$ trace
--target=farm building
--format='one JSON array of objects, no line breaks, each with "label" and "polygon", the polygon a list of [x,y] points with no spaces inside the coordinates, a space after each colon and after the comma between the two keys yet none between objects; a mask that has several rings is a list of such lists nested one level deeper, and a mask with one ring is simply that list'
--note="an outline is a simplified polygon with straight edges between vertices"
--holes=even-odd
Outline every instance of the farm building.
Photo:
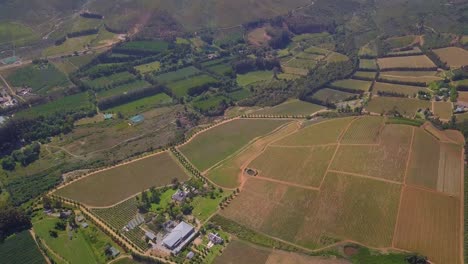
[{"label": "farm building", "polygon": [[177,192],[172,195],[172,200],[179,202],[180,202],[184,201],[187,196],[187,192],[183,190],[179,189],[178,188]]},{"label": "farm building", "polygon": [[157,237],[154,233],[150,231],[146,231],[145,234],[145,235],[150,241],[155,242],[156,242]]},{"label": "farm building", "polygon": [[195,237],[196,233],[194,227],[182,221],[164,238],[162,242],[164,246],[172,251],[172,253],[177,254]]},{"label": "farm building", "polygon": [[137,115],[130,118],[129,123],[129,125],[134,126],[139,124],[143,122],[144,121],[144,117],[141,115]]},{"label": "farm building", "polygon": [[103,115],[104,119],[105,120],[109,120],[113,118],[113,114],[109,113]]},{"label": "farm building", "polygon": [[214,244],[221,244],[225,241],[218,235],[220,234],[214,233],[209,233],[208,235],[208,239]]},{"label": "farm building", "polygon": [[16,63],[20,61],[20,58],[16,56],[10,56],[12,57],[5,58],[1,60],[1,63],[5,65],[8,65]]},{"label": "farm building", "polygon": [[107,245],[105,250],[105,254],[112,257],[112,258],[116,258],[115,257],[119,256],[120,252],[120,251],[113,247],[109,245]]}]

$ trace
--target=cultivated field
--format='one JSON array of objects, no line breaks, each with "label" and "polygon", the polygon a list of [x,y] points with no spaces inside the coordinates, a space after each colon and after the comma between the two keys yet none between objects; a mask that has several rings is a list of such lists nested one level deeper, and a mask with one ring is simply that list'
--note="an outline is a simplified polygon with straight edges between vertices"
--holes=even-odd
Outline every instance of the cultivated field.
[{"label": "cultivated field", "polygon": [[99,172],[81,179],[56,191],[55,194],[80,202],[92,207],[110,206],[153,186],[162,186],[170,184],[175,177],[180,181],[184,181],[188,178],[181,166],[179,166],[169,153],[165,152],[156,155],[123,165]]},{"label": "cultivated field", "polygon": [[438,116],[441,120],[447,121],[450,120],[453,114],[453,104],[450,102],[433,102],[433,108],[434,114]]},{"label": "cultivated field", "polygon": [[396,57],[385,58],[381,58],[377,59],[379,67],[381,70],[404,69],[417,69],[436,68],[436,66],[427,56],[423,55],[417,55],[419,56]]},{"label": "cultivated field", "polygon": [[271,120],[261,119],[263,120],[237,119],[211,129],[198,135],[187,144],[181,147],[180,150],[199,170],[204,171],[233,154],[254,139],[270,132],[290,121],[286,120]]},{"label": "cultivated field", "polygon": [[377,74],[377,72],[360,71],[357,71],[352,77],[359,78],[370,80],[374,80]]},{"label": "cultivated field", "polygon": [[266,27],[261,27],[253,30],[248,33],[247,36],[249,42],[255,45],[260,46],[268,43],[268,41],[272,38],[270,37],[269,37],[266,31]]},{"label": "cultivated field", "polygon": [[150,96],[137,100],[124,104],[111,108],[106,110],[106,112],[114,113],[118,113],[120,112],[123,116],[128,118],[132,116],[149,110],[154,108],[159,107],[166,105],[170,105],[173,101],[171,97],[164,93],[159,93],[152,96]]},{"label": "cultivated field", "polygon": [[278,146],[310,146],[337,143],[339,138],[353,119],[354,118],[343,118],[337,119],[327,120],[320,123],[316,124],[303,128],[297,132],[283,139],[276,142],[271,145]]},{"label": "cultivated field", "polygon": [[323,257],[313,257],[299,254],[268,249],[260,247],[237,240],[233,240],[223,252],[223,254],[215,259],[215,264],[232,264],[236,263],[251,264],[313,264],[345,264],[350,262],[345,260],[341,260]]},{"label": "cultivated field", "polygon": [[414,251],[426,256],[435,263],[461,263],[460,242],[460,201],[455,198],[418,189],[411,187],[405,187],[403,194],[397,227],[394,240],[395,246],[407,250]]},{"label": "cultivated field", "polygon": [[439,56],[441,60],[445,62],[452,68],[459,68],[463,66],[468,65],[468,51],[458,47],[449,47],[447,48],[437,49],[433,51]]},{"label": "cultivated field", "polygon": [[442,80],[441,79],[441,78],[435,75],[438,73],[434,71],[385,71],[387,72],[382,72],[379,77],[379,79],[391,81],[409,82],[416,83],[424,83],[428,84],[434,81]]},{"label": "cultivated field", "polygon": [[136,66],[135,69],[141,74],[145,74],[151,72],[159,71],[160,67],[161,67],[161,63],[158,61],[154,61],[156,62],[153,62],[141,65]]},{"label": "cultivated field", "polygon": [[376,61],[377,60],[371,59],[360,59],[359,64],[359,69],[366,70],[371,70],[376,71],[378,67]]},{"label": "cultivated field", "polygon": [[431,102],[422,100],[405,98],[387,97],[375,97],[367,104],[369,105],[365,108],[369,111],[375,113],[386,113],[390,111],[396,110],[401,114],[405,116],[413,117],[418,109],[422,109],[431,108]]},{"label": "cultivated field", "polygon": [[254,84],[259,82],[268,81],[272,80],[274,74],[270,71],[254,71],[245,74],[241,74],[237,76],[237,83],[241,86],[246,86]]},{"label": "cultivated field", "polygon": [[41,254],[34,240],[28,230],[18,233],[8,238],[0,244],[0,258],[3,264],[45,264],[46,262],[44,258]]},{"label": "cultivated field", "polygon": [[47,94],[54,91],[66,89],[70,84],[69,80],[68,80],[66,75],[60,71],[53,65],[53,64],[49,63],[42,66],[35,65],[31,65],[21,68],[17,70],[13,73],[9,75],[7,79],[10,84],[15,87],[28,87],[32,88],[33,93],[40,94]]},{"label": "cultivated field", "polygon": [[210,76],[206,74],[202,74],[200,75],[194,76],[190,78],[172,82],[167,85],[174,94],[178,97],[182,97],[188,95],[190,90],[194,88],[205,86],[209,86],[214,84],[217,83],[217,80]]},{"label": "cultivated field", "polygon": [[320,90],[313,94],[312,98],[320,100],[324,102],[329,102],[333,103],[343,101],[356,96],[355,94],[347,92],[335,90],[330,88],[323,88],[325,89],[320,89]]},{"label": "cultivated field", "polygon": [[426,88],[418,86],[403,85],[397,84],[386,83],[380,82],[376,82],[373,88],[373,92],[374,91],[378,94],[379,92],[384,93],[392,93],[401,94],[406,96],[415,97],[419,91],[428,92],[430,91]]},{"label": "cultivated field", "polygon": [[341,141],[342,144],[375,144],[379,143],[380,138],[384,123],[384,118],[381,117],[369,116],[370,117],[360,118],[354,121],[350,126],[344,135]]},{"label": "cultivated field", "polygon": [[112,96],[125,94],[126,93],[130,91],[145,88],[147,88],[151,86],[151,84],[143,80],[136,80],[129,83],[121,85],[114,87],[111,89],[104,90],[97,92],[97,97],[100,99]]},{"label": "cultivated field", "polygon": [[255,112],[255,115],[264,115],[279,116],[283,115],[292,116],[308,116],[320,110],[324,109],[324,107],[319,105],[297,100],[291,100],[279,105],[270,108],[266,108],[262,110]]},{"label": "cultivated field", "polygon": [[201,71],[196,68],[192,66],[188,66],[190,67],[183,68],[176,71],[161,74],[156,76],[156,78],[159,82],[164,83],[168,83],[173,82],[195,76],[201,74]]},{"label": "cultivated field", "polygon": [[268,144],[284,137],[298,129],[298,125],[297,122],[292,122],[277,131],[259,139],[254,142],[238,154],[229,158],[219,165],[208,172],[207,177],[219,185],[229,188],[235,188],[239,186],[241,182],[241,175],[243,167],[247,165],[253,158],[257,156],[266,148]]},{"label": "cultivated field", "polygon": [[367,92],[370,88],[371,84],[371,82],[367,81],[351,79],[345,79],[347,80],[342,80],[336,81],[331,84],[331,87],[334,88],[334,87],[352,90],[357,91]]},{"label": "cultivated field", "polygon": [[298,148],[276,147],[272,146],[267,148],[264,152],[251,163],[247,166],[258,171],[259,176],[306,186],[318,187],[324,176],[333,155],[336,149],[336,146],[319,146],[307,148]]},{"label": "cultivated field", "polygon": [[412,128],[408,126],[396,125],[386,125],[381,133],[381,141],[380,145],[371,146],[359,145],[340,145],[330,169],[337,171],[366,175],[399,182],[403,181],[412,135]]}]

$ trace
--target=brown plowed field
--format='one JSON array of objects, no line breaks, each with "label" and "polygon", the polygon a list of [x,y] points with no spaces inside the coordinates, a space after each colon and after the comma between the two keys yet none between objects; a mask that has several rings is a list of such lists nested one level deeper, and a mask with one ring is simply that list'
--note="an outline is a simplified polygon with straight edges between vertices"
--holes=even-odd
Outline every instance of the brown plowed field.
[{"label": "brown plowed field", "polygon": [[456,264],[461,263],[460,255],[460,203],[459,199],[410,187],[404,189],[395,238],[395,247],[416,252],[429,257],[429,259],[435,263],[446,264],[444,263]]}]

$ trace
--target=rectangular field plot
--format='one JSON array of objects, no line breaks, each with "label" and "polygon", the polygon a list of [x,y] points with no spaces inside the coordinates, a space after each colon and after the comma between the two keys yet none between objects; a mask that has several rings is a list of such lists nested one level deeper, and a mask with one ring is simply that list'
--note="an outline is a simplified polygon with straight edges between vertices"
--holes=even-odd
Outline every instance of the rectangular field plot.
[{"label": "rectangular field plot", "polygon": [[380,117],[372,116],[360,118],[354,121],[344,135],[341,141],[342,144],[376,144],[379,142],[380,134],[384,124],[384,118]]},{"label": "rectangular field plot", "polygon": [[359,78],[369,80],[374,80],[377,74],[377,72],[360,71],[358,71],[352,76],[357,79]]},{"label": "rectangular field plot", "polygon": [[38,248],[33,238],[28,230],[18,233],[8,238],[0,244],[0,258],[3,264],[43,264],[47,263]]},{"label": "rectangular field plot", "polygon": [[460,240],[461,231],[460,228],[460,201],[455,198],[410,187],[404,189],[397,227],[395,234],[395,246],[402,249],[417,252],[428,257],[431,262],[438,263],[449,263],[454,264],[461,263]]},{"label": "rectangular field plot", "polygon": [[137,114],[144,112],[153,108],[171,104],[174,101],[171,97],[164,93],[159,93],[157,94],[140,99],[124,104],[111,108],[106,110],[106,112],[117,113],[121,113],[126,117],[130,117]]},{"label": "rectangular field plot", "polygon": [[327,120],[320,123],[309,126],[301,129],[297,132],[285,138],[273,143],[273,145],[278,146],[309,146],[325,144],[330,144],[337,143],[340,137],[345,130],[348,125],[354,118],[341,118],[337,119]]},{"label": "rectangular field plot", "polygon": [[442,80],[441,79],[441,78],[435,75],[438,73],[435,71],[387,71],[385,72],[381,72],[379,79],[382,80],[395,81],[413,83],[425,83],[426,85],[434,81]]},{"label": "rectangular field plot", "polygon": [[161,74],[156,76],[156,79],[163,84],[180,80],[195,76],[201,74],[201,71],[194,67],[194,66],[191,66],[184,68],[174,71],[166,73]]},{"label": "rectangular field plot", "polygon": [[191,89],[200,87],[209,86],[213,85],[217,83],[217,80],[210,76],[206,74],[202,74],[190,78],[181,80],[174,82],[172,82],[167,85],[170,89],[176,96],[181,97],[188,95]]},{"label": "rectangular field plot", "polygon": [[245,164],[245,163],[250,161],[259,154],[272,142],[292,133],[298,129],[298,122],[291,122],[275,132],[261,138],[257,140],[236,155],[229,158],[224,161],[218,166],[210,170],[207,175],[213,182],[221,186],[229,188],[237,188],[240,184],[240,176],[242,172],[241,169]]},{"label": "rectangular field plot", "polygon": [[460,184],[462,184],[461,171],[463,165],[461,157],[462,153],[462,146],[457,145],[448,143],[441,143],[439,164],[438,173],[439,175],[437,185],[437,190],[443,192],[453,195],[460,196]]},{"label": "rectangular field plot", "polygon": [[269,108],[255,112],[256,115],[266,115],[279,116],[283,115],[292,116],[308,116],[324,108],[323,106],[318,105],[302,101],[296,100],[292,100],[282,104]]},{"label": "rectangular field plot", "polygon": [[405,98],[391,97],[374,97],[368,104],[366,108],[369,112],[378,113],[378,114],[385,113],[395,110],[404,116],[413,117],[419,109],[431,109],[431,102],[423,100]]},{"label": "rectangular field plot", "polygon": [[428,92],[430,91],[427,88],[416,86],[405,85],[380,82],[376,82],[373,89],[377,94],[381,93],[386,94],[401,94],[407,96],[416,97],[416,96],[419,91]]},{"label": "rectangular field plot", "polygon": [[376,71],[377,69],[377,65],[376,60],[372,59],[360,59],[359,62],[359,69],[366,70],[372,70]]},{"label": "rectangular field plot", "polygon": [[284,185],[252,178],[248,180],[244,189],[236,199],[223,211],[222,215],[247,227],[290,242],[296,243],[311,249],[326,245],[341,240],[350,239],[369,245],[377,247],[390,246],[396,219],[400,190],[399,185],[382,182],[351,176],[340,175],[331,173],[326,176],[322,191],[318,192]]},{"label": "rectangular field plot", "polygon": [[244,87],[255,83],[272,80],[273,76],[273,72],[271,71],[252,71],[254,72],[249,72],[245,74],[241,74],[237,75],[237,82],[240,86],[244,86]]},{"label": "rectangular field plot", "polygon": [[395,69],[393,70],[404,69],[437,69],[436,65],[425,55],[418,55],[416,56],[398,57],[380,58],[377,60],[379,66],[381,70],[390,70]]},{"label": "rectangular field plot", "polygon": [[233,154],[240,149],[256,138],[269,133],[290,121],[286,120],[270,120],[264,119],[260,120],[242,119],[237,119],[210,129],[198,135],[179,149],[199,170],[204,171]]},{"label": "rectangular field plot", "polygon": [[327,102],[334,103],[343,101],[348,100],[351,98],[355,98],[356,94],[351,93],[332,89],[330,88],[323,88],[325,89],[321,89],[312,95],[312,98],[317,99],[323,102]]},{"label": "rectangular field plot", "polygon": [[260,176],[307,186],[313,186],[318,187],[325,173],[337,146],[315,146],[317,147],[304,148],[269,147],[249,165],[249,167],[258,170]]},{"label": "rectangular field plot", "polygon": [[412,128],[408,126],[398,125],[386,125],[382,132],[380,145],[373,146],[359,145],[344,145],[340,146],[332,164],[330,169],[344,172],[360,174],[399,182],[402,181],[405,172],[412,134]]},{"label": "rectangular field plot", "polygon": [[111,89],[104,90],[97,92],[97,97],[100,99],[112,96],[125,94],[127,92],[139,89],[147,88],[151,86],[151,84],[143,80],[136,80],[129,83],[117,86]]},{"label": "rectangular field plot", "polygon": [[166,152],[160,154],[146,158],[140,160],[99,172],[81,179],[56,191],[56,194],[82,203],[92,207],[110,206],[153,186],[164,186],[170,184],[175,177],[181,182],[189,178],[180,165]]},{"label": "rectangular field plot", "polygon": [[433,110],[435,115],[439,116],[440,119],[446,121],[450,120],[453,114],[453,106],[451,102],[434,102],[433,105],[434,109]]},{"label": "rectangular field plot", "polygon": [[445,62],[452,68],[458,68],[463,66],[468,65],[468,51],[458,47],[450,47],[446,48],[438,49],[434,50],[434,51],[441,60]]},{"label": "rectangular field plot", "polygon": [[336,87],[337,88],[353,90],[358,92],[360,91],[365,92],[369,90],[372,83],[369,81],[357,80],[351,79],[347,79],[345,80],[341,80],[333,82],[331,85],[332,88]]}]

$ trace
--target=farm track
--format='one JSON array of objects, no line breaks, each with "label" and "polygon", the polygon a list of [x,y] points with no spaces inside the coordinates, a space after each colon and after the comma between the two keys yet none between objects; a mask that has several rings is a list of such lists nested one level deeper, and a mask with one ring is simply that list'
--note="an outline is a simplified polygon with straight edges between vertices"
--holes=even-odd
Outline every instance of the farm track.
[{"label": "farm track", "polygon": [[[44,258],[44,259],[47,263],[48,264],[52,264],[52,263],[43,250],[39,245],[39,242],[37,241],[35,231],[32,229],[29,230],[29,231],[40,252]],[[47,246],[43,244],[45,243],[42,244],[46,247],[47,247]]]}]

